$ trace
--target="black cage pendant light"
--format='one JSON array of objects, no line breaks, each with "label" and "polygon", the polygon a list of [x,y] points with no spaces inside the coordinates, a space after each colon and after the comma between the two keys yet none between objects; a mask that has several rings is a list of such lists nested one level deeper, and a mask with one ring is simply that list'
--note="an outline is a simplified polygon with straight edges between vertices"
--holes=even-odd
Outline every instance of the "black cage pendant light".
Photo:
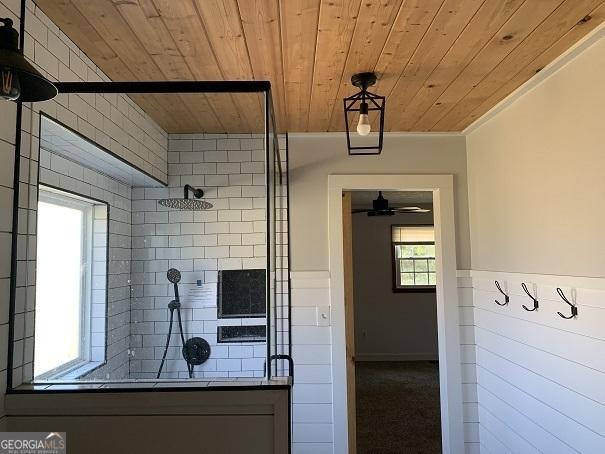
[{"label": "black cage pendant light", "polygon": [[[348,151],[349,155],[377,155],[381,153],[383,144],[384,122],[385,97],[367,91],[368,87],[373,86],[376,82],[376,74],[369,72],[354,74],[351,79],[352,84],[361,90],[357,93],[344,99],[344,111]],[[377,135],[375,134],[370,135],[371,131],[371,124],[374,120],[372,112],[376,112],[378,115],[379,130]],[[356,131],[351,138],[350,126],[356,122]]]},{"label": "black cage pendant light", "polygon": [[18,46],[19,34],[12,26],[14,22],[9,18],[0,18],[0,97],[7,100],[26,102],[32,102],[48,100],[57,95],[57,90],[55,86],[38,72],[25,58]]}]

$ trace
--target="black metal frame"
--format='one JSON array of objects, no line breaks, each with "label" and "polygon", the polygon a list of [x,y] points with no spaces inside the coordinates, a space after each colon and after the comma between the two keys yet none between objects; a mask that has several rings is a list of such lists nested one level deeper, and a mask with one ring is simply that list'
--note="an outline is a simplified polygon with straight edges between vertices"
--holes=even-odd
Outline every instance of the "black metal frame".
[{"label": "black metal frame", "polygon": [[[353,156],[362,155],[377,155],[381,154],[383,146],[384,126],[385,97],[369,92],[363,87],[361,91],[343,100],[345,124],[347,140],[348,154]],[[360,105],[368,101],[368,111],[378,111],[380,116],[379,125],[378,144],[374,146],[351,146],[350,128],[349,119],[349,113],[360,112]]]},{"label": "black metal frame", "polygon": [[[127,82],[59,82],[55,84],[60,94],[75,93],[114,93],[119,94],[164,93],[264,93],[265,114],[266,160],[273,159],[273,152],[277,155],[279,176],[281,180],[281,158],[279,146],[271,147],[270,136],[274,131],[275,135],[273,140],[277,142],[277,132],[271,95],[271,84],[267,81],[152,81],[148,82],[131,81]],[[14,181],[13,224],[11,266],[11,280],[9,314],[9,343],[7,373],[7,393],[20,392],[15,390],[12,383],[15,303],[16,291],[16,285],[18,212],[20,159],[20,140],[22,125],[22,104],[17,101],[16,142],[16,153]],[[267,232],[270,231],[271,216],[269,194],[267,194]],[[271,345],[270,336],[267,336],[267,358],[271,356]],[[22,18],[20,38],[22,47],[24,38],[24,21]],[[54,118],[48,117],[72,131],[78,133]],[[267,250],[269,259],[271,243],[267,238]],[[271,316],[270,304],[267,304],[267,319]],[[22,0],[22,17],[25,12],[25,0]],[[266,185],[270,184],[267,166],[266,179]],[[270,282],[267,278],[267,295],[270,291]],[[270,370],[266,379],[271,378]],[[109,151],[112,156],[119,157]],[[105,147],[99,147],[106,151]]]}]

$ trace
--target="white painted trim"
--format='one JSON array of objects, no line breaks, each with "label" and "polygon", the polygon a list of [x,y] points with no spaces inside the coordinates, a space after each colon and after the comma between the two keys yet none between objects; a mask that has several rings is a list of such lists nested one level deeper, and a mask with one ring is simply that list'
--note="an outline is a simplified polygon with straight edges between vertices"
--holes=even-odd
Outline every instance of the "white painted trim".
[{"label": "white painted trim", "polygon": [[499,113],[527,93],[531,91],[568,64],[587,49],[605,36],[605,22],[597,27],[549,64],[484,114],[464,129],[460,134],[467,136]]},{"label": "white painted trim", "polygon": [[332,361],[333,395],[334,454],[346,454],[348,450],[347,395],[345,339],[343,248],[342,191],[350,190],[433,191],[435,232],[437,283],[436,287],[440,373],[442,445],[443,453],[454,454],[464,452],[464,442],[460,353],[459,314],[458,301],[453,187],[453,175],[330,175],[328,179],[329,218],[329,255],[331,286],[330,296],[332,313]]},{"label": "white painted trim", "polygon": [[438,356],[429,352],[424,354],[367,354],[369,355],[357,354],[355,356],[355,362],[387,362],[410,361],[421,361],[438,360]]}]

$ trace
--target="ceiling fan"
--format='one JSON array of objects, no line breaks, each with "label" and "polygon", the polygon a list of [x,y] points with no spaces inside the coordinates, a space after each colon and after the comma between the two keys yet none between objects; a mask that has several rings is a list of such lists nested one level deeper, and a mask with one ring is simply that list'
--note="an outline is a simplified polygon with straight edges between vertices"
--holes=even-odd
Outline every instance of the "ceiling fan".
[{"label": "ceiling fan", "polygon": [[352,209],[353,214],[363,213],[367,213],[368,216],[392,216],[399,213],[425,213],[430,212],[430,210],[415,206],[411,206],[393,207],[389,206],[388,200],[384,198],[381,191],[379,191],[378,196],[372,203],[372,208],[364,209]]}]

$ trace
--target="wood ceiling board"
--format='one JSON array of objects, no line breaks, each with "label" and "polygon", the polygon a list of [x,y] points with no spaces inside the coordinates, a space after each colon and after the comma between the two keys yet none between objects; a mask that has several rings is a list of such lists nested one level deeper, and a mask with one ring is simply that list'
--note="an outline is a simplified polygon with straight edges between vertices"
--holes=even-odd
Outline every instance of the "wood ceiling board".
[{"label": "wood ceiling board", "polygon": [[[337,100],[350,96],[360,90],[351,84],[351,75],[356,73],[373,71],[395,21],[402,4],[402,0],[364,0],[361,4],[347,57],[336,97]],[[329,130],[335,131],[344,131],[343,107],[342,103],[334,103]]]},{"label": "wood ceiling board", "polygon": [[49,17],[60,18],[61,30],[86,53],[87,56],[97,63],[98,66],[107,68],[111,73],[116,75],[117,80],[134,80],[134,75],[130,70],[111,48],[83,14],[75,7],[71,0],[38,0],[36,3]]},{"label": "wood ceiling board", "polygon": [[[386,130],[459,130],[466,126],[532,75],[536,59],[544,64],[598,24],[588,22],[567,35],[579,20],[604,2],[595,0],[528,0],[503,24],[509,13],[523,0],[312,0],[38,0],[37,4],[111,80],[270,80],[280,131],[323,131],[344,129],[341,99],[355,90],[349,83],[352,73],[375,69],[379,81],[372,91],[386,97]],[[234,96],[206,97],[206,101],[183,101],[176,107],[150,94],[135,98],[146,106],[153,118],[169,132],[184,132],[184,128],[201,128],[208,132],[247,132],[257,127],[259,117],[265,117],[260,99]],[[562,1],[562,5],[531,32],[531,26],[543,19],[545,9]],[[600,14],[591,20],[602,23]],[[501,40],[506,33],[511,39]]]},{"label": "wood ceiling board", "polygon": [[72,0],[73,4],[85,17],[89,18],[91,24],[95,29],[106,41],[109,46],[123,62],[127,62],[127,66],[134,69],[138,80],[161,80],[163,76],[160,70],[147,53],[133,32],[114,6],[110,0]]},{"label": "wood ceiling board", "polygon": [[307,132],[310,96],[313,73],[313,65],[315,56],[320,0],[280,0],[281,28],[281,35],[283,55],[285,100],[288,107],[288,132]]},{"label": "wood ceiling board", "polygon": [[401,121],[401,113],[419,89],[426,78],[431,74],[482,4],[484,0],[446,0],[443,4],[416,50],[404,69],[400,77],[391,92],[387,94],[388,98],[387,106],[390,112],[397,112],[397,114],[385,115],[385,125],[390,130],[395,130]]},{"label": "wood ceiling board", "polygon": [[515,68],[523,68],[536,58],[564,35],[585,16],[602,4],[604,0],[566,0],[523,41],[511,52],[477,85],[440,120],[433,128],[433,130],[448,131],[459,127],[472,112],[511,78],[511,71]]},{"label": "wood ceiling board", "polygon": [[464,69],[498,31],[502,26],[526,0],[486,0],[448,51],[440,63],[424,82],[419,90],[414,96],[401,115],[401,121],[397,126],[404,129],[421,130],[423,126],[417,122],[439,97],[456,79]]},{"label": "wood ceiling board", "polygon": [[[220,70],[221,78],[225,80],[253,80],[253,75],[248,50],[239,14],[239,10],[236,0],[197,0],[196,7],[206,34],[207,39],[216,61],[217,66]],[[239,111],[243,113],[249,126],[252,127],[259,115],[263,115],[263,106],[258,97],[237,97],[233,100]]]},{"label": "wood ceiling board", "polygon": [[415,117],[417,121],[409,126],[421,130],[429,131],[442,118],[498,65],[508,55],[521,43],[561,4],[563,0],[531,0],[524,3],[497,32],[485,46],[438,98],[436,102],[425,112],[422,118]]},{"label": "wood ceiling board", "polygon": [[[225,80],[214,50],[207,36],[207,32],[193,0],[153,0],[155,5],[163,21],[174,40],[178,49],[190,68],[195,80]],[[250,129],[250,124],[258,113],[259,106],[238,105],[227,97],[220,98],[214,97],[208,97],[209,103],[218,121],[222,126],[222,131],[245,132]]]},{"label": "wood ceiling board", "polygon": [[372,89],[377,93],[390,93],[393,89],[405,67],[430,26],[445,0],[406,0],[401,7],[374,69],[378,75],[377,85]]},{"label": "wood ceiling board", "polygon": [[283,130],[287,124],[287,115],[284,96],[284,80],[281,41],[280,22],[280,16],[278,0],[237,0],[244,33],[248,47],[253,74],[255,80],[267,80],[271,81],[272,98],[276,115],[276,122],[278,130]]},{"label": "wood ceiling board", "polygon": [[310,131],[327,131],[332,111],[336,102],[342,106],[342,99],[336,99],[338,90],[354,30],[360,6],[360,0],[332,0],[321,2],[314,65],[312,88],[308,116],[308,127]]},{"label": "wood ceiling board", "polygon": [[551,63],[589,33],[600,25],[605,19],[605,4],[603,4],[589,14],[590,20],[581,20],[568,32],[550,47],[519,72],[505,84],[500,87],[493,95],[488,98],[457,126],[462,129],[471,124],[485,114],[510,94]]}]

